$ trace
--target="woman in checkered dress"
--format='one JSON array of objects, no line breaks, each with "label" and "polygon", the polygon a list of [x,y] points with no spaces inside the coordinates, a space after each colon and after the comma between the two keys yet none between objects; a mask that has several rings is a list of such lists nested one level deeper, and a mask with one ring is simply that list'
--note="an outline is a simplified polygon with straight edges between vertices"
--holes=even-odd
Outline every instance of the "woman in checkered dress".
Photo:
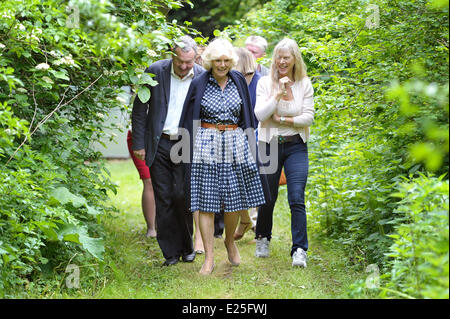
[{"label": "woman in checkered dress", "polygon": [[[189,170],[190,206],[191,211],[199,211],[199,224],[205,251],[205,261],[199,273],[206,275],[212,273],[214,266],[214,215],[224,210],[225,236],[225,243],[230,263],[236,266],[240,264],[241,259],[233,237],[239,218],[239,213],[253,207],[258,207],[265,203],[265,198],[256,159],[254,132],[255,123],[246,81],[240,73],[231,70],[238,60],[230,42],[224,39],[217,39],[209,44],[202,56],[206,72],[199,77],[197,81],[193,81],[188,92],[180,124],[194,136],[192,159]],[[194,130],[193,120],[200,120],[200,125]]]}]

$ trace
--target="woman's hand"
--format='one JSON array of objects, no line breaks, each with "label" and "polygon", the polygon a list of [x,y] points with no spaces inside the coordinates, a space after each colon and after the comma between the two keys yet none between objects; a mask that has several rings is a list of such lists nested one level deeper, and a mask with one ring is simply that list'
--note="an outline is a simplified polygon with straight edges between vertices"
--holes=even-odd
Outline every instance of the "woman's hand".
[{"label": "woman's hand", "polygon": [[281,98],[285,98],[288,94],[288,89],[291,90],[290,86],[291,87],[293,83],[287,76],[280,79],[279,80],[279,89],[275,97],[278,102]]},{"label": "woman's hand", "polygon": [[272,116],[272,120],[280,125],[291,126],[293,125],[293,117],[286,116],[288,117],[283,117],[283,121],[281,121],[281,119],[282,117],[275,113]]},{"label": "woman's hand", "polygon": [[292,81],[286,76],[280,79],[279,80],[279,85],[282,86],[291,85],[292,83]]},{"label": "woman's hand", "polygon": [[280,123],[280,120],[282,118],[275,113],[272,115],[272,120],[277,123]]}]

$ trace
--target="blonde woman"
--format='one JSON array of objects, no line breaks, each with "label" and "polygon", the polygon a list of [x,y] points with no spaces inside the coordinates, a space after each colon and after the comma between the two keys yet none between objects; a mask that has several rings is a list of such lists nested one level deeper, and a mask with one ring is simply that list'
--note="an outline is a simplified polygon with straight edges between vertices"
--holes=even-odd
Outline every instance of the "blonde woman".
[{"label": "blonde woman", "polygon": [[[190,201],[189,205],[191,212],[199,211],[199,224],[205,252],[205,260],[200,270],[201,275],[210,275],[214,268],[214,215],[224,211],[225,236],[225,245],[230,263],[235,266],[240,264],[241,258],[233,237],[237,225],[240,212],[262,205],[265,200],[256,160],[248,141],[244,132],[253,132],[256,127],[246,81],[240,73],[231,69],[236,65],[237,58],[230,41],[219,38],[209,43],[202,56],[206,71],[197,80],[192,82],[185,101],[180,126],[188,130],[191,138],[195,136],[190,162],[186,167],[187,187]],[[194,121],[200,120],[200,126],[194,131]]]},{"label": "blonde woman", "polygon": [[[308,248],[306,211],[304,197],[309,165],[307,143],[310,133],[309,128],[313,121],[314,115],[313,87],[306,73],[306,67],[304,63],[297,43],[290,39],[282,39],[274,49],[270,75],[262,78],[258,81],[255,114],[260,121],[258,131],[259,151],[277,161],[277,169],[275,173],[266,174],[269,184],[271,200],[259,208],[256,230],[256,257],[269,257],[269,244],[272,234],[273,210],[278,194],[278,184],[282,168],[286,174],[288,197],[291,215],[292,248],[291,246],[292,266],[306,267],[306,252]],[[269,143],[274,139],[278,143],[277,154],[271,154]]]}]

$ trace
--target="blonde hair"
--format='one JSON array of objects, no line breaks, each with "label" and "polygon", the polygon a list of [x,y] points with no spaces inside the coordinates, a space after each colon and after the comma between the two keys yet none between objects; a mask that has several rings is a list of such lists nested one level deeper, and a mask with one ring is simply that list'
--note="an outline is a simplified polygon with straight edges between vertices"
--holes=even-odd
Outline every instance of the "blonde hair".
[{"label": "blonde hair", "polygon": [[238,71],[244,75],[244,76],[249,73],[253,73],[256,71],[257,67],[256,59],[253,55],[248,49],[240,47],[236,47],[235,51],[238,57],[238,62],[235,68]]},{"label": "blonde hair", "polygon": [[210,71],[212,67],[212,61],[219,59],[220,57],[224,55],[230,59],[232,63],[231,67],[235,67],[239,59],[234,50],[233,46],[229,40],[222,38],[217,38],[210,42],[206,48],[202,55],[203,67],[208,71]]},{"label": "blonde hair", "polygon": [[293,70],[294,76],[294,81],[300,81],[307,76],[307,69],[302,57],[300,50],[296,42],[291,39],[285,38],[278,43],[273,50],[271,70],[270,71],[270,75],[273,85],[278,85],[279,77],[276,65],[276,60],[279,54],[279,51],[284,49],[289,51],[292,56],[293,56],[295,61]]}]

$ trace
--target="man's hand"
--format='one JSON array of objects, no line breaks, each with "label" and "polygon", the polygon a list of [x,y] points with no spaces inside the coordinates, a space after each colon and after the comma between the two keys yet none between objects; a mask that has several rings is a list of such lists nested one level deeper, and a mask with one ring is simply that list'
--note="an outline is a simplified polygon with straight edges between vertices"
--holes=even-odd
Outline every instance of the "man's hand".
[{"label": "man's hand", "polygon": [[136,157],[141,160],[145,160],[145,154],[146,156],[145,149],[141,149],[139,150],[134,150],[133,152]]}]

